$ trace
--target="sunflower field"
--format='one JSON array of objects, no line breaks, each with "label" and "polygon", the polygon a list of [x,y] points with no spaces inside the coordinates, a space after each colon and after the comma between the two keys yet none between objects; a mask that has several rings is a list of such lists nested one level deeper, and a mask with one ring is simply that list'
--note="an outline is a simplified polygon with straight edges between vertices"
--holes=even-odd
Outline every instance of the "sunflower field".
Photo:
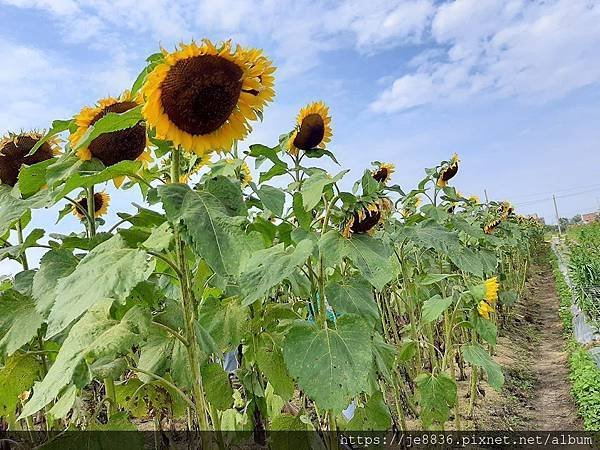
[{"label": "sunflower field", "polygon": [[[394,165],[376,161],[352,184],[345,169],[331,174],[319,166],[324,159],[337,163],[334,149],[329,145],[333,132],[328,106],[320,101],[305,106],[276,143],[250,145],[244,140],[275,95],[275,68],[261,50],[205,40],[151,55],[131,89],[117,97],[103,99],[66,120],[54,120],[47,132],[11,133],[0,142],[0,257],[19,261],[23,270],[0,281],[0,416],[4,430],[172,430],[251,431],[257,436],[276,430],[463,430],[477,403],[482,382],[500,391],[504,381],[502,369],[492,358],[499,328],[522,292],[529,262],[543,238],[541,224],[516,215],[508,202],[486,202],[462,195],[454,186],[461,163],[457,154],[426,169],[423,179],[411,190],[393,183]],[[112,206],[104,186],[109,183],[140,196],[134,214],[118,213],[120,221],[110,225],[101,218]],[[74,213],[82,226],[66,235],[35,227],[31,211],[56,207],[57,220]],[[27,249],[44,251],[38,268],[28,265]],[[461,382],[467,390],[459,396]]]}]

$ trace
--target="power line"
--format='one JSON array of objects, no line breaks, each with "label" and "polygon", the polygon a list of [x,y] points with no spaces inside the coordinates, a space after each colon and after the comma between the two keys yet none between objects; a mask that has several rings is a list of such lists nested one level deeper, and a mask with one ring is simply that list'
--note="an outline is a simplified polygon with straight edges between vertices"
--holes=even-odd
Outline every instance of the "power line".
[{"label": "power line", "polygon": [[539,196],[543,195],[547,196],[553,194],[565,193],[569,191],[572,191],[577,189],[592,188],[600,187],[600,183],[594,183],[596,184],[576,186],[570,188],[566,188],[555,190],[547,191],[535,193],[519,194],[510,197],[514,198],[522,198]]},{"label": "power line", "polygon": [[[595,192],[600,190],[600,188],[594,188],[596,189],[591,189],[573,193],[569,193],[561,195],[556,195],[556,198],[566,198],[579,195],[585,194],[591,192]],[[551,196],[545,198],[527,201],[519,203],[515,203],[515,206],[523,206],[528,205],[545,202],[553,199],[553,197]]]}]

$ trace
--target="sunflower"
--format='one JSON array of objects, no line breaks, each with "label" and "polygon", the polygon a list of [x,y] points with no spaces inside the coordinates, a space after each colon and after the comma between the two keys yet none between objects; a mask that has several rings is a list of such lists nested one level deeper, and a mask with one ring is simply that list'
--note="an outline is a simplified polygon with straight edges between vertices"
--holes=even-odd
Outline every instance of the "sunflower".
[{"label": "sunflower", "polygon": [[411,215],[412,213],[418,209],[422,202],[422,198],[418,195],[414,195],[407,200],[404,200],[404,207],[401,211],[402,216],[406,218],[407,217]]},{"label": "sunflower", "polygon": [[[104,192],[94,193],[94,217],[98,218],[106,214],[107,212],[110,201],[110,196]],[[82,221],[85,217],[84,211],[88,212],[88,201],[87,197],[82,197],[76,201],[77,206],[75,205],[72,206],[72,213]]]},{"label": "sunflower", "polygon": [[499,283],[497,277],[493,277],[488,279],[484,281],[485,293],[485,297],[487,301],[490,305],[494,305],[498,299],[498,295]]},{"label": "sunflower", "polygon": [[394,165],[390,163],[383,163],[379,165],[378,169],[372,172],[373,178],[377,181],[384,184],[390,180],[391,176],[395,169]]},{"label": "sunflower", "polygon": [[51,138],[44,142],[33,155],[27,156],[30,151],[38,142],[43,137],[42,133],[34,132],[23,133],[17,134],[9,133],[0,139],[0,183],[14,186],[17,182],[20,169],[23,164],[30,165],[38,163],[49,159],[58,154],[60,149],[58,140]]},{"label": "sunflower", "polygon": [[[147,148],[146,127],[140,120],[134,127],[102,134],[93,140],[88,146],[77,149],[76,153],[80,160],[91,160],[93,156],[98,159],[106,166],[110,166],[125,160],[139,160],[146,163],[152,159]],[[126,90],[119,98],[110,97],[99,100],[94,107],[84,107],[75,117],[76,131],[70,135],[69,140],[74,149],[91,127],[108,113],[124,113],[142,104],[140,95],[134,97]]]},{"label": "sunflower", "polygon": [[508,201],[503,201],[500,207],[500,211],[502,214],[502,220],[506,220],[511,213],[512,213],[514,209]]},{"label": "sunflower", "polygon": [[300,150],[308,151],[320,146],[324,147],[330,140],[332,135],[331,120],[328,107],[321,101],[311,103],[300,110],[296,122],[296,126],[289,138],[288,145],[290,152],[295,155]]},{"label": "sunflower", "polygon": [[[179,179],[179,183],[188,183],[191,177],[192,176],[197,173],[200,169],[206,165],[207,161],[208,160],[202,159],[201,158],[185,173],[180,175]],[[166,165],[170,166],[170,162]]]},{"label": "sunflower", "polygon": [[377,226],[385,216],[389,214],[392,208],[391,201],[385,197],[383,197],[353,212],[346,221],[341,235],[349,239],[353,233],[364,234],[362,233],[373,234]]},{"label": "sunflower", "polygon": [[273,98],[274,68],[270,60],[263,55],[261,50],[243,48],[239,46],[234,50],[228,40],[218,48],[206,38],[202,43],[181,44],[173,53],[163,51],[164,59],[148,76],[142,90],[146,100],[142,112],[148,124],[155,129],[158,138],[171,141],[175,145],[200,155],[206,155],[215,150],[230,150],[234,142],[245,137],[252,130],[248,120],[256,120],[268,102]]},{"label": "sunflower", "polygon": [[491,234],[496,227],[501,223],[501,220],[499,219],[495,219],[484,226],[484,233],[487,234]]},{"label": "sunflower", "polygon": [[458,171],[460,161],[457,154],[455,152],[451,158],[450,162],[440,171],[438,178],[437,185],[440,187],[445,187],[448,181],[455,176]]},{"label": "sunflower", "polygon": [[240,167],[240,174],[239,176],[242,187],[248,186],[249,184],[252,180],[252,176],[249,167],[245,161],[243,161]]},{"label": "sunflower", "polygon": [[480,203],[480,199],[479,196],[475,195],[472,195],[468,197],[468,201],[472,203],[478,204]]},{"label": "sunflower", "polygon": [[494,312],[494,308],[487,303],[486,301],[482,300],[478,304],[477,308],[480,315],[486,319],[490,320],[490,312]]}]

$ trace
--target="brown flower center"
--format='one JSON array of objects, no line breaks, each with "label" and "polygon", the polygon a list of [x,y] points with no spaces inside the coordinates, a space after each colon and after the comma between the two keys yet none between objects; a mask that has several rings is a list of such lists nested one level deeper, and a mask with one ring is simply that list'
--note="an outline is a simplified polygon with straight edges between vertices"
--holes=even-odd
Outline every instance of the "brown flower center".
[{"label": "brown flower center", "polygon": [[388,175],[388,169],[384,167],[381,167],[378,171],[373,174],[373,178],[377,181],[379,182],[383,182],[387,179]]},{"label": "brown flower center", "polygon": [[235,63],[216,55],[201,55],[178,61],[169,71],[161,85],[161,104],[170,121],[180,129],[193,135],[203,135],[208,134],[218,129],[227,121],[237,104],[242,86],[242,69]]},{"label": "brown flower center", "polygon": [[323,139],[325,132],[325,126],[323,118],[318,114],[314,113],[308,115],[303,119],[299,130],[293,142],[295,147],[304,150],[309,150],[318,146]]},{"label": "brown flower center", "polygon": [[[135,160],[143,153],[146,143],[146,128],[141,122],[133,127],[108,133],[103,133],[92,141],[88,147],[93,156],[99,159],[105,166],[109,166],[125,160]],[[109,113],[115,113],[120,114],[135,108],[138,104],[132,101],[126,101],[113,104],[106,107],[92,119],[90,125],[94,125],[99,120]]]},{"label": "brown flower center", "polygon": [[[94,212],[96,213],[102,208],[104,200],[101,194],[99,193],[95,193],[94,196]],[[77,202],[83,210],[87,211],[88,206],[87,197],[84,197],[77,201]]]},{"label": "brown flower center", "polygon": [[361,221],[358,212],[353,212],[353,223],[350,228],[353,233],[365,233],[367,232],[379,223],[382,214],[378,211],[373,211],[365,210],[365,216]]},{"label": "brown flower center", "polygon": [[458,171],[458,163],[453,163],[453,164],[443,171],[442,172],[440,176],[443,181],[447,181],[454,177]]},{"label": "brown flower center", "polygon": [[47,160],[53,157],[52,148],[46,141],[32,156],[26,156],[33,147],[39,141],[39,137],[34,137],[26,135],[20,135],[13,140],[5,142],[0,151],[0,182],[11,186],[15,185],[18,179],[18,175],[22,164],[31,165]]}]

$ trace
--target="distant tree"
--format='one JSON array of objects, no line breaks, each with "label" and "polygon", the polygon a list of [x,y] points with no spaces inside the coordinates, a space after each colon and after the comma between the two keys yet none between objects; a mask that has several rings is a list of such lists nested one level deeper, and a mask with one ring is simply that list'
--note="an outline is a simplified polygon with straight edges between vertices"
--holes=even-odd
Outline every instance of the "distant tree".
[{"label": "distant tree", "polygon": [[559,220],[560,225],[563,230],[566,229],[569,223],[569,219],[567,218],[561,217]]},{"label": "distant tree", "polygon": [[573,216],[570,221],[571,224],[578,224],[582,223],[582,218],[580,214],[576,214],[578,215]]}]

